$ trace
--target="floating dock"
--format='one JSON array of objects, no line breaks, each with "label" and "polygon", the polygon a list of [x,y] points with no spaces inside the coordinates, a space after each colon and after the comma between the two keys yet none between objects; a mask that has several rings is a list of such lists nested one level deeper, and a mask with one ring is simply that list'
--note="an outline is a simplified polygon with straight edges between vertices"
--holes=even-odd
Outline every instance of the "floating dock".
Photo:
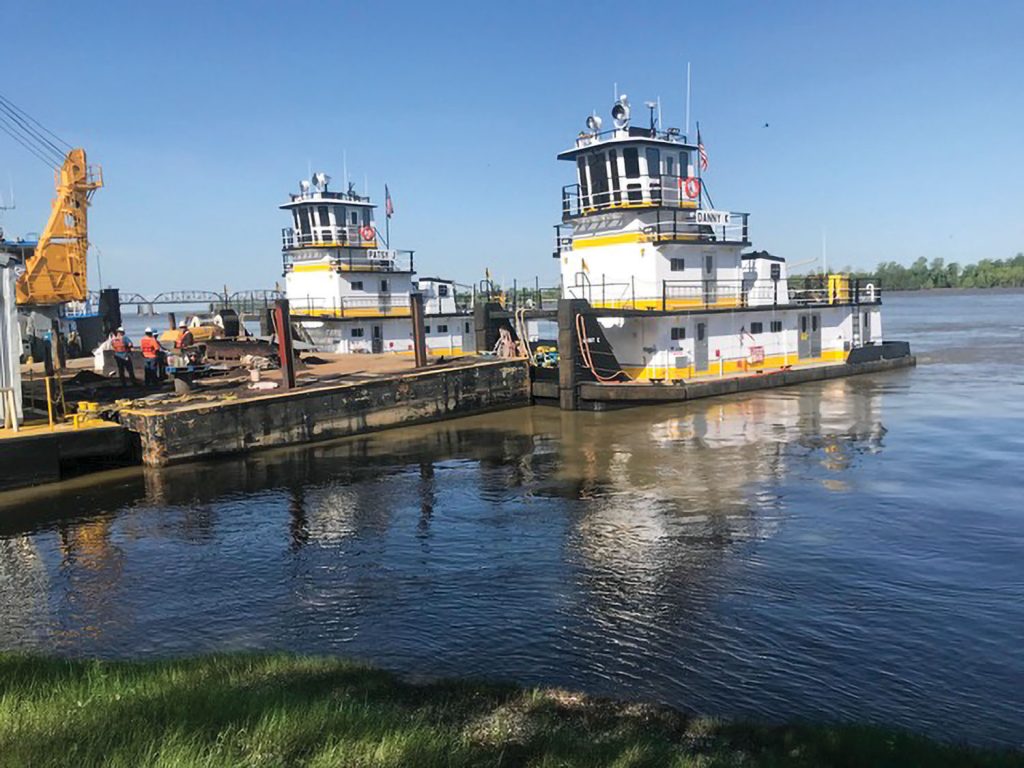
[{"label": "floating dock", "polygon": [[242,390],[227,397],[133,407],[121,410],[120,421],[139,441],[143,463],[152,467],[211,457],[348,436],[386,428],[454,418],[494,410],[525,406],[531,403],[530,376],[527,361],[520,359],[506,360],[465,358],[408,372],[384,374],[333,383],[313,383],[297,389],[259,394]]}]

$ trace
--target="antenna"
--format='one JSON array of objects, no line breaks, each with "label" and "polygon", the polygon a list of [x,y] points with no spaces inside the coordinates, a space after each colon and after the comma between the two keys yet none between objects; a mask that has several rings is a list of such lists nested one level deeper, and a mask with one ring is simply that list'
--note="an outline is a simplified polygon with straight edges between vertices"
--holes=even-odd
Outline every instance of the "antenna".
[{"label": "antenna", "polygon": [[657,98],[658,129],[662,128],[662,116],[661,101],[660,94]]},{"label": "antenna", "polygon": [[821,257],[822,261],[822,272],[826,275],[828,274],[827,261],[827,240],[825,227],[822,227],[822,253]]},{"label": "antenna", "polygon": [[618,92],[617,83],[617,82],[613,83],[613,99],[614,101],[618,101],[619,96]]},{"label": "antenna", "polygon": [[690,62],[687,62],[686,87],[686,98],[685,135],[689,135],[690,112],[691,72],[691,67]]},{"label": "antenna", "polygon": [[12,177],[9,174],[10,196],[10,205],[6,204],[1,193],[0,195],[0,210],[12,210],[16,208],[15,196]]},{"label": "antenna", "polygon": [[654,134],[656,129],[655,116],[655,111],[658,106],[656,102],[652,101],[646,101],[645,106],[649,109],[650,115],[650,128],[652,135]]},{"label": "antenna", "polygon": [[349,185],[349,177],[347,165],[347,151],[343,149],[343,171],[344,181],[347,188]]}]

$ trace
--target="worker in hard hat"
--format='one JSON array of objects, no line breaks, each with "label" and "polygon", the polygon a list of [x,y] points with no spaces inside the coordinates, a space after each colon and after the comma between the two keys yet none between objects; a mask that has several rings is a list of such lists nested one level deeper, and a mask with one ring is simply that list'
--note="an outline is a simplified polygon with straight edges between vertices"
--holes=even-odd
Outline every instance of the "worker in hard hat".
[{"label": "worker in hard hat", "polygon": [[194,345],[194,338],[185,321],[179,322],[178,335],[175,341],[175,350],[182,362],[180,364],[183,366],[187,365],[188,355],[188,349]]},{"label": "worker in hard hat", "polygon": [[145,374],[145,386],[155,386],[159,385],[159,381],[158,370],[161,356],[164,352],[151,327],[145,328],[145,334],[141,340],[140,346],[144,360]]},{"label": "worker in hard hat", "polygon": [[134,387],[137,383],[131,358],[132,342],[126,335],[123,327],[118,327],[110,337],[110,347],[113,352],[119,379],[122,386],[127,386],[125,375],[126,371]]}]

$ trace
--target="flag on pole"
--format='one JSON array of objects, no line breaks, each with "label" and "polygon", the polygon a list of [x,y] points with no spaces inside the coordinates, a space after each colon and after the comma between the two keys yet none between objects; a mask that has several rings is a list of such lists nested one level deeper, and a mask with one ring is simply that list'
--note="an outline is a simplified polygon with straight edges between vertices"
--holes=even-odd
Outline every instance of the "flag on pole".
[{"label": "flag on pole", "polygon": [[708,155],[701,139],[699,126],[698,128],[697,137],[701,171],[707,171],[709,164],[708,159]]},{"label": "flag on pole", "polygon": [[387,183],[385,186],[385,208],[386,216],[389,220],[393,216],[394,210],[394,205]]}]

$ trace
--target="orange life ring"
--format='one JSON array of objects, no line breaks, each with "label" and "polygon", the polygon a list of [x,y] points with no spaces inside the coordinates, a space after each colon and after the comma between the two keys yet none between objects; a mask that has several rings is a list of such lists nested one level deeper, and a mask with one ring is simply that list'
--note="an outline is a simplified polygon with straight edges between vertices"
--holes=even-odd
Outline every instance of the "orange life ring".
[{"label": "orange life ring", "polygon": [[362,225],[359,230],[360,237],[364,240],[371,240],[375,239],[375,233],[374,228],[368,225]]},{"label": "orange life ring", "polygon": [[690,177],[685,179],[685,192],[688,198],[695,199],[699,197],[700,193],[700,180],[694,177]]}]

